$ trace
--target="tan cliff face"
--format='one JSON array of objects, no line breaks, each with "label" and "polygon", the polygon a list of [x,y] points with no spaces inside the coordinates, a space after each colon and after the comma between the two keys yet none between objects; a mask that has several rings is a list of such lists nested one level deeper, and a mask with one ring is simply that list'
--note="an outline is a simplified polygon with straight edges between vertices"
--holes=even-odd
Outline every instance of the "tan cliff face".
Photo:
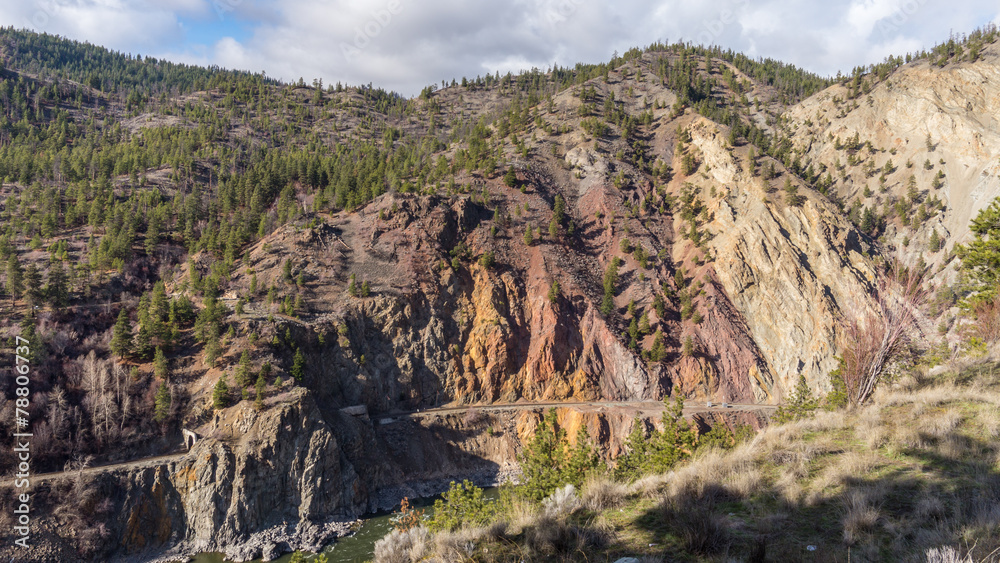
[{"label": "tan cliff face", "polygon": [[712,125],[705,122],[704,127],[693,128],[693,141],[701,150],[714,182],[727,187],[725,195],[708,203],[714,219],[707,227],[714,236],[709,244],[715,257],[713,270],[725,294],[745,323],[764,362],[764,369],[750,379],[756,401],[767,400],[794,387],[799,374],[805,375],[811,387],[821,392],[829,391],[828,375],[835,367],[839,351],[838,330],[845,316],[863,311],[868,305],[875,271],[870,260],[861,254],[862,242],[858,234],[828,202],[800,187],[806,198],[800,207],[787,205],[785,198],[765,181],[743,170],[743,165],[721,145]]},{"label": "tan cliff face", "polygon": [[[1000,193],[1000,44],[985,47],[978,62],[950,62],[942,68],[925,60],[905,64],[855,100],[848,100],[848,87],[837,84],[789,109],[785,115],[790,121],[790,138],[811,162],[828,168],[836,182],[831,190],[848,205],[855,201],[891,214],[885,240],[911,265],[921,258],[933,266],[949,261],[948,251],[969,237],[969,222]],[[911,216],[917,216],[918,206],[933,197],[942,200],[944,210],[933,210],[919,223],[904,227],[892,211],[894,204],[908,196],[911,175],[919,195]],[[863,148],[857,155],[862,164],[849,166],[847,150],[836,150],[836,139],[844,142],[856,134],[862,144],[869,140],[876,153]],[[944,241],[942,252],[929,251],[929,239],[935,230]],[[884,189],[879,181],[881,169],[890,159],[894,170],[887,174]],[[877,172],[869,176],[862,169],[870,160]],[[939,172],[943,174],[940,188],[932,186]],[[869,84],[876,80],[871,76],[864,77]],[[863,194],[866,186],[872,195]]]}]

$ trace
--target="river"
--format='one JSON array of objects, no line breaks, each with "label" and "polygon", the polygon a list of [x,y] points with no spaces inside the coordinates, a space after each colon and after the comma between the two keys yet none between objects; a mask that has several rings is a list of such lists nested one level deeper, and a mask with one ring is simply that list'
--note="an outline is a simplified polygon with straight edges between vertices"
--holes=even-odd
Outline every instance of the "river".
[{"label": "river", "polygon": [[[392,529],[392,513],[382,513],[363,517],[363,522],[360,527],[353,535],[340,538],[324,549],[321,553],[326,554],[329,563],[362,563],[373,560],[374,544]],[[202,553],[192,559],[192,563],[223,563],[227,561],[221,553]],[[413,505],[424,510],[427,517],[433,513],[433,502],[441,496],[413,501]],[[494,500],[499,497],[499,488],[485,488],[484,493],[484,498]],[[288,563],[291,558],[291,553],[274,560],[279,563]],[[314,561],[316,554],[306,556],[306,561]],[[259,559],[252,563],[262,563]]]}]

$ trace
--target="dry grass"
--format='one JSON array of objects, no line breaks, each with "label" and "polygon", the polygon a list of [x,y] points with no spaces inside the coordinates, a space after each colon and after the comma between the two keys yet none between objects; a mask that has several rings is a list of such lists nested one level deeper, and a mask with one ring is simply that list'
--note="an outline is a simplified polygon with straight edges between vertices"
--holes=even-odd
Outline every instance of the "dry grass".
[{"label": "dry grass", "polygon": [[925,417],[918,422],[917,431],[933,437],[942,438],[952,433],[963,420],[963,415],[956,409],[953,408],[939,415],[930,417]]},{"label": "dry grass", "polygon": [[867,445],[869,449],[875,450],[883,446],[888,442],[889,434],[882,416],[880,407],[876,405],[870,405],[861,411],[858,415],[855,427],[855,435],[858,440]]},{"label": "dry grass", "polygon": [[842,523],[843,529],[843,540],[846,545],[855,545],[860,542],[863,537],[874,530],[881,515],[879,508],[875,505],[867,492],[860,490],[852,490],[845,495],[844,502]]},{"label": "dry grass", "polygon": [[836,488],[859,476],[866,476],[879,465],[880,459],[877,454],[870,452],[848,451],[831,460],[827,467],[813,483],[814,491],[821,492]]},{"label": "dry grass", "polygon": [[[549,510],[523,503],[505,516],[506,528],[477,530],[479,539],[456,535],[433,544],[440,560],[469,560],[469,541],[489,543],[490,558],[499,549],[505,555],[495,560],[593,561],[619,558],[623,546],[639,557],[652,544],[663,546],[652,553],[670,560],[752,560],[765,549],[768,560],[801,560],[803,544],[818,545],[819,561],[844,560],[849,549],[853,560],[884,560],[889,552],[895,560],[916,561],[958,554],[956,561],[998,561],[998,557],[981,557],[1000,545],[1000,443],[1000,412],[995,403],[1000,382],[976,389],[967,374],[953,376],[970,384],[964,387],[948,383],[925,386],[927,379],[918,378],[878,395],[876,405],[844,412],[818,412],[811,418],[765,429],[749,442],[729,451],[707,450],[664,475],[645,476],[629,486],[601,476],[588,479],[579,502],[589,511]],[[946,546],[963,546],[961,552],[947,552]],[[613,547],[601,548],[614,538]]]},{"label": "dry grass", "polygon": [[927,563],[974,563],[973,559],[968,555],[962,556],[958,550],[949,546],[928,549],[925,554]]},{"label": "dry grass", "polygon": [[624,504],[629,492],[628,486],[603,475],[596,475],[588,478],[583,487],[584,492],[582,498],[583,504],[588,510],[601,511],[614,508],[618,508]]},{"label": "dry grass", "polygon": [[668,488],[668,498],[678,501],[687,502],[694,499],[714,501],[720,497],[735,498],[747,498],[758,490],[763,481],[763,476],[754,457],[754,445],[744,445],[730,452],[710,450],[674,472]]},{"label": "dry grass", "polygon": [[1000,434],[1000,408],[992,406],[985,406],[979,410],[978,419],[983,428],[986,437],[992,439],[997,438]]},{"label": "dry grass", "polygon": [[425,557],[429,547],[429,534],[427,529],[421,526],[405,531],[395,530],[376,542],[374,550],[374,559],[376,563],[408,563],[419,561]]},{"label": "dry grass", "polygon": [[630,494],[638,494],[646,498],[656,498],[660,497],[674,479],[674,473],[670,472],[666,474],[649,475],[641,477],[629,486],[629,490]]},{"label": "dry grass", "polygon": [[[434,538],[434,551],[438,558],[444,561],[468,561],[474,553],[476,545],[486,536],[486,528],[464,528],[456,531],[438,533]],[[414,559],[414,561],[421,561],[421,559]]]},{"label": "dry grass", "polygon": [[944,502],[939,495],[928,494],[924,494],[917,503],[914,512],[915,516],[922,521],[940,521],[944,519],[946,515],[946,507]]}]

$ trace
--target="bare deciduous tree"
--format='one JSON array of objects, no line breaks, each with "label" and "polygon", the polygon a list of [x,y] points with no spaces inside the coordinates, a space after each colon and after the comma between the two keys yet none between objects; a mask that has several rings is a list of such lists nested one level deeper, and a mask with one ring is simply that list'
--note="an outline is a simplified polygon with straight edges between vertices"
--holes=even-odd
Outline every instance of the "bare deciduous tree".
[{"label": "bare deciduous tree", "polygon": [[874,309],[847,320],[843,336],[843,361],[841,372],[850,403],[856,406],[865,403],[875,391],[889,365],[903,353],[919,332],[920,309],[926,303],[928,292],[923,286],[923,272],[905,268],[895,262],[886,272],[880,274],[877,283]]}]

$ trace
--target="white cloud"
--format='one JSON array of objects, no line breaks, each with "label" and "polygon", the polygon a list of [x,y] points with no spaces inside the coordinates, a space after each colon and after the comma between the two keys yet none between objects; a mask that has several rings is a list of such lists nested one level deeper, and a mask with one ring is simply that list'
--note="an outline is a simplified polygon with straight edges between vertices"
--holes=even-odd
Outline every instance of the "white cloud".
[{"label": "white cloud", "polygon": [[151,49],[161,49],[164,44],[180,41],[182,36],[178,18],[183,16],[208,14],[209,10],[206,0],[36,0],[17,3],[10,3],[0,8],[0,22],[17,27],[25,27],[106,46],[116,50],[144,51]]},{"label": "white cloud", "polygon": [[[854,0],[849,8],[846,19],[851,28],[857,36],[862,38],[870,35],[878,22],[883,19],[901,13],[903,1],[899,0]],[[918,1],[912,3],[917,5]]]},{"label": "white cloud", "polygon": [[[508,2],[470,2],[466,0],[267,0],[38,0],[0,5],[0,24],[29,27],[126,50],[189,62],[261,71],[286,80],[322,78],[327,82],[370,83],[414,95],[424,85],[447,79],[525,68],[605,61],[615,52],[665,39],[712,43],[755,56],[778,58],[826,75],[881,60],[888,54],[904,54],[946,39],[949,30],[968,31],[997,10],[994,1],[972,0],[959,6],[935,0],[835,0],[819,3],[802,0],[719,0],[712,2],[620,0],[614,4],[581,0],[512,0]],[[199,21],[201,45],[188,35],[186,21]],[[204,28],[219,20],[217,37],[205,37]],[[235,21],[246,31],[232,38]]]}]

